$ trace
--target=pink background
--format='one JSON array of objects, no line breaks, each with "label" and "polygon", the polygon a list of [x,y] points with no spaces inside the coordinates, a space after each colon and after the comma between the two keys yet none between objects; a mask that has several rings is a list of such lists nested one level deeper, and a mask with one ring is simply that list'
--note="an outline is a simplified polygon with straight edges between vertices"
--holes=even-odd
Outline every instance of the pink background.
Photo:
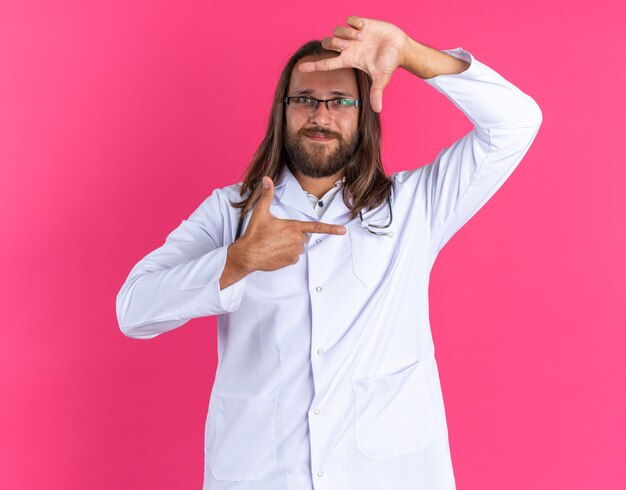
[{"label": "pink background", "polygon": [[[128,339],[117,329],[114,299],[132,266],[154,248],[216,188],[236,182],[264,134],[273,90],[284,62],[303,41],[327,36],[351,14],[394,22],[415,39],[438,49],[464,48],[536,99],[543,112],[543,126],[525,158],[506,184],[442,251],[431,275],[431,317],[448,418],[452,456],[458,489],[626,489],[626,311],[623,288],[626,269],[624,123],[625,108],[623,46],[624,2],[511,1],[387,2],[339,2],[335,7],[283,2],[72,1],[3,0],[0,5],[0,253],[2,258],[0,302],[0,487],[8,489],[201,489],[204,422],[217,359],[215,318],[203,318],[149,341]],[[471,129],[471,123],[440,93],[401,69],[385,91],[383,112],[384,156],[388,173],[422,166]]]}]

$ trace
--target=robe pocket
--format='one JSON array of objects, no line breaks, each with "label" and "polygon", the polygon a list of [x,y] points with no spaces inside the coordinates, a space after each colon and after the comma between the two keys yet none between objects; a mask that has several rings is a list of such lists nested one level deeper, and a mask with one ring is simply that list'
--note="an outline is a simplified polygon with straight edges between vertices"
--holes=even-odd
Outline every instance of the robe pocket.
[{"label": "robe pocket", "polygon": [[358,451],[371,459],[376,461],[422,450],[432,442],[436,434],[436,420],[423,362],[417,361],[394,374],[379,376],[356,378],[352,380],[352,384],[355,403],[355,440]]},{"label": "robe pocket", "polygon": [[[383,279],[391,265],[393,257],[396,252],[397,240],[397,236],[389,237],[385,235],[376,235],[369,232],[364,228],[361,227],[360,220],[356,223],[351,225],[347,228],[349,232],[352,261],[352,265],[354,274],[366,288],[373,288]],[[369,220],[374,224],[386,224],[389,219],[385,218],[382,220]]]},{"label": "robe pocket", "polygon": [[209,463],[215,479],[229,481],[261,481],[276,464],[276,395],[257,396],[217,395],[217,404],[215,438],[212,452]]}]

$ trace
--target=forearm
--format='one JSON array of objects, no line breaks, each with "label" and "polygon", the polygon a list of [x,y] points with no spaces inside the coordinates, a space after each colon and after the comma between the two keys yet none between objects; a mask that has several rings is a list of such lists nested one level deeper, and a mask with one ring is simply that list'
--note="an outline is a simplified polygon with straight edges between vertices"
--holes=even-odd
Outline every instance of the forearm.
[{"label": "forearm", "polygon": [[181,241],[171,240],[168,244],[145,257],[137,264],[120,290],[116,300],[117,319],[121,330],[126,336],[137,338],[150,338],[182,325],[189,319],[232,312],[239,306],[245,281],[238,282],[234,280],[228,284],[233,287],[227,290],[221,287],[221,276],[226,261],[227,251],[226,247],[220,247],[187,262],[173,266],[166,263],[180,245]]},{"label": "forearm", "polygon": [[471,64],[444,52],[419,43],[408,36],[404,51],[403,60],[400,66],[410,72],[424,79],[432,78],[438,75],[447,74],[457,74],[466,70]]},{"label": "forearm", "polygon": [[458,74],[450,74],[424,79],[426,83],[445,95],[474,124],[474,129],[458,140],[441,151],[432,165],[426,166],[422,177],[431,197],[429,216],[431,244],[431,263],[444,245],[460,227],[470,219],[498,189],[513,171],[527,152],[537,133],[542,121],[542,112],[534,100],[498,73],[478,60],[467,50],[456,48],[444,52],[469,63],[469,68]]}]

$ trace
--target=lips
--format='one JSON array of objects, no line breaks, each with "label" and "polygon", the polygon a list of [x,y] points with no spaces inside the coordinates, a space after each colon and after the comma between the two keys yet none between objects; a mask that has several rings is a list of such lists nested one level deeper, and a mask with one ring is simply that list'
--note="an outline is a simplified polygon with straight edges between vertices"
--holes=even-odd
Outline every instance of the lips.
[{"label": "lips", "polygon": [[333,139],[333,138],[322,133],[314,133],[306,136],[314,140],[321,141],[325,141]]}]

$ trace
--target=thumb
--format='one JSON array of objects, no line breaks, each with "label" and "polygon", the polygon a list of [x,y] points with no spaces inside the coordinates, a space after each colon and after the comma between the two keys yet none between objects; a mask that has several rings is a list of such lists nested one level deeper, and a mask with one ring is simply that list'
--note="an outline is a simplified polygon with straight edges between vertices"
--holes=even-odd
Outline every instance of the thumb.
[{"label": "thumb", "polygon": [[260,197],[254,209],[263,214],[269,214],[270,206],[273,200],[274,194],[274,185],[273,180],[267,175],[262,178],[262,192]]},{"label": "thumb", "polygon": [[382,112],[382,99],[383,91],[390,81],[392,73],[382,72],[373,79],[372,86],[370,92],[370,97],[372,108],[375,112]]}]

